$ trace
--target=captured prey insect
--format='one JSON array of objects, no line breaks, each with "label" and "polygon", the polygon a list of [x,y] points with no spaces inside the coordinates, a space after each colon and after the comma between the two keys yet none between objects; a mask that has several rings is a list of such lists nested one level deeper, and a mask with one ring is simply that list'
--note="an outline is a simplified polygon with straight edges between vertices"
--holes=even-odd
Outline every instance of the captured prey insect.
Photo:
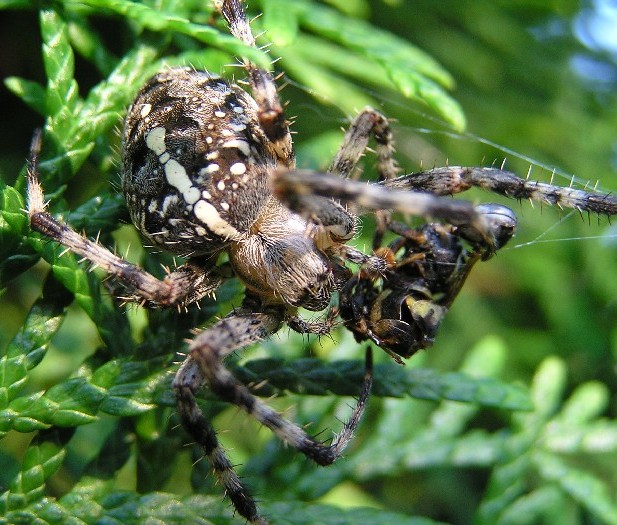
[{"label": "captured prey insect", "polygon": [[[213,428],[196,402],[196,393],[205,386],[223,400],[241,407],[292,447],[320,465],[329,465],[341,456],[359,422],[369,396],[372,381],[371,354],[367,352],[365,378],[349,418],[332,442],[326,445],[280,415],[235,379],[222,363],[230,353],[268,337],[286,325],[301,333],[329,334],[337,313],[359,341],[371,340],[400,362],[431,343],[445,314],[477,260],[488,259],[508,241],[516,229],[516,217],[508,207],[494,204],[477,205],[445,197],[477,186],[515,199],[528,199],[608,215],[617,214],[617,198],[525,180],[501,169],[448,167],[401,176],[393,155],[393,138],[387,118],[372,108],[364,108],[352,123],[327,173],[297,171],[289,127],[271,73],[245,60],[252,95],[212,73],[185,68],[169,69],[150,78],[129,108],[122,137],[122,187],[133,223],[149,243],[188,260],[161,280],[80,235],[46,211],[37,166],[42,137],[34,135],[29,171],[28,208],[31,227],[106,271],[126,287],[126,298],[153,308],[185,306],[211,295],[231,275],[247,288],[242,305],[194,337],[173,382],[178,412],[185,430],[203,450],[234,509],[251,524],[266,523],[248,489],[236,473]],[[256,45],[240,0],[226,0],[217,4],[233,35],[251,47]],[[357,233],[358,217],[351,209],[378,214],[373,255],[368,255],[348,244]],[[371,139],[375,142],[379,181],[369,185],[349,178]],[[391,219],[392,211],[439,220],[414,229]],[[298,315],[298,309],[328,313],[323,321],[305,321]],[[396,237],[388,246],[381,246],[386,230]],[[228,261],[218,262],[224,252]],[[359,266],[354,273],[347,264]]]}]

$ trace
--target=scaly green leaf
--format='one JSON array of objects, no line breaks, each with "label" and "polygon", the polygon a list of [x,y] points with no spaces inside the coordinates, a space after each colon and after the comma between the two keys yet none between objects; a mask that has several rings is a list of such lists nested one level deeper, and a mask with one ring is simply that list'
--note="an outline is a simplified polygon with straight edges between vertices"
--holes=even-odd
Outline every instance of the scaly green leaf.
[{"label": "scaly green leaf", "polygon": [[[529,410],[531,405],[524,389],[497,381],[489,378],[475,379],[460,373],[441,374],[431,369],[406,369],[394,363],[385,363],[375,366],[373,396],[399,397],[410,396],[420,399],[437,400],[445,399],[516,410]],[[250,361],[241,369],[236,370],[236,375],[245,383],[268,380],[261,390],[261,395],[271,395],[275,389],[284,390],[311,395],[323,395],[330,393],[341,395],[357,395],[364,373],[364,364],[360,361],[343,361],[327,363],[317,359],[300,359],[286,363],[282,360],[272,359]]]}]

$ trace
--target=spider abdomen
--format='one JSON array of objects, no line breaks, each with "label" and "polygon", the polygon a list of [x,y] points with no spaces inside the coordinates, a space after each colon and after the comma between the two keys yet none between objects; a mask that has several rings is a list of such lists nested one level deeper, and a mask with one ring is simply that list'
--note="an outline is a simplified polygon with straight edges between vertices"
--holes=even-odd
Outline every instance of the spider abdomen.
[{"label": "spider abdomen", "polygon": [[134,225],[151,241],[176,254],[192,256],[215,252],[225,247],[229,242],[243,237],[269,197],[268,170],[277,165],[269,142],[258,126],[255,101],[242,90],[204,71],[180,68],[155,75],[139,92],[126,117],[123,135],[122,185]]}]

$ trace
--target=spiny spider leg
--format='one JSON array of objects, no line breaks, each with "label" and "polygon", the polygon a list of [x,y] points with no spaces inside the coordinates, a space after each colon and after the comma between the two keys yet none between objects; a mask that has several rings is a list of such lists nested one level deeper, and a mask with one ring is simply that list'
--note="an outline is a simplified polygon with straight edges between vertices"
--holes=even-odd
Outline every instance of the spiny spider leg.
[{"label": "spiny spider leg", "polygon": [[188,263],[178,268],[161,280],[140,268],[124,260],[99,244],[84,237],[47,212],[42,188],[38,179],[38,160],[41,148],[41,133],[38,129],[33,136],[28,168],[28,211],[31,227],[35,230],[67,247],[74,253],[90,261],[95,267],[99,267],[118,279],[127,288],[129,293],[134,295],[125,299],[138,302],[143,301],[153,306],[187,305],[213,293],[222,282],[222,278],[211,272],[204,270],[208,265],[199,265]]},{"label": "spiny spider leg", "polygon": [[[394,178],[400,170],[394,158],[394,141],[388,119],[381,113],[370,107],[366,107],[355,117],[346,133],[342,144],[328,170],[329,173],[337,174],[345,178],[349,178],[361,157],[367,149],[369,138],[373,137],[376,144],[375,152],[377,159],[376,170],[380,181],[387,180]],[[385,210],[375,210],[376,228],[374,233],[373,246],[374,251],[380,246],[388,224],[390,220],[390,212]]]},{"label": "spiny spider leg", "polygon": [[451,195],[466,191],[472,187],[478,187],[514,199],[527,199],[555,206],[596,213],[603,215],[617,215],[617,197],[604,193],[583,190],[570,187],[561,187],[550,184],[522,178],[510,172],[496,168],[465,167],[449,166],[406,175],[380,184],[389,188],[400,190],[410,190],[424,192],[436,195]]},{"label": "spiny spider leg", "polygon": [[347,178],[352,174],[354,168],[367,149],[369,139],[372,135],[376,142],[377,172],[380,180],[387,180],[395,177],[400,170],[393,156],[394,152],[394,141],[388,120],[383,114],[370,107],[365,107],[353,120],[334,159],[327,172]]},{"label": "spiny spider leg", "polygon": [[311,334],[321,336],[330,334],[337,323],[338,309],[339,308],[331,306],[328,310],[325,318],[317,320],[312,320],[308,321],[297,315],[291,315],[286,318],[286,322],[289,328],[298,333],[303,334]]},{"label": "spiny spider leg", "polygon": [[521,178],[509,172],[495,168],[477,168],[445,167],[386,180],[373,184],[331,177],[327,174],[302,171],[289,172],[279,171],[272,178],[275,194],[298,214],[315,207],[315,195],[328,196],[375,210],[390,209],[407,214],[441,219],[455,226],[461,226],[467,229],[467,237],[486,246],[485,258],[494,252],[497,247],[485,215],[477,211],[470,202],[446,200],[442,197],[463,192],[473,187],[479,187],[515,199],[529,199],[561,207],[607,215],[617,215],[617,197],[602,193],[557,186]]},{"label": "spiny spider leg", "polygon": [[[330,445],[324,445],[308,435],[303,429],[287,420],[252,394],[247,387],[239,383],[223,365],[222,360],[232,352],[247,345],[261,340],[278,331],[284,319],[284,308],[273,307],[259,313],[249,308],[238,309],[198,335],[189,345],[189,356],[177,374],[174,382],[177,398],[177,407],[185,429],[203,449],[217,477],[236,510],[251,523],[258,524],[267,523],[258,514],[254,500],[235,472],[229,459],[219,444],[215,432],[195,401],[195,392],[207,383],[212,391],[221,399],[237,405],[273,431],[278,437],[320,465],[329,465],[339,457],[350,441],[367,403],[372,382],[372,356],[369,349],[366,356],[366,372],[361,392],[349,419]],[[246,306],[253,301],[245,301]]]}]

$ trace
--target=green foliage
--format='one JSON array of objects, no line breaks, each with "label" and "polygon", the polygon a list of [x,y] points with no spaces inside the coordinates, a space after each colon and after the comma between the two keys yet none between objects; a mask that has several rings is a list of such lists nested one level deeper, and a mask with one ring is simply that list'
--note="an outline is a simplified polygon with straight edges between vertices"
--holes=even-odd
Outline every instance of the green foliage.
[{"label": "green foliage", "polygon": [[[406,97],[426,104],[457,130],[465,128],[465,118],[459,104],[445,93],[443,87],[452,87],[453,81],[450,75],[431,57],[405,40],[385,31],[380,30],[363,21],[345,17],[333,10],[309,1],[297,1],[283,9],[280,1],[263,0],[265,30],[273,34],[273,43],[285,45],[287,51],[283,57],[285,71],[292,70],[298,79],[345,110],[352,111],[371,101],[341,77],[341,73],[362,82],[368,81],[383,89],[395,88]],[[297,32],[299,26],[319,36],[318,40]],[[331,84],[332,88],[321,94],[324,85]]]},{"label": "green foliage", "polygon": [[[540,214],[522,203],[520,249],[509,249],[477,269],[450,313],[434,348],[399,367],[376,349],[374,396],[356,442],[343,460],[324,470],[308,463],[205,392],[199,398],[205,413],[223,430],[221,437],[274,523],[381,523],[426,524],[441,520],[457,523],[616,523],[617,424],[614,419],[615,314],[614,247],[610,240],[523,245],[556,229],[560,238],[599,235],[606,226],[558,219],[551,209]],[[61,248],[30,231],[24,209],[24,170],[16,180],[2,167],[0,185],[0,403],[0,523],[237,523],[197,450],[183,446],[187,439],[175,418],[171,379],[191,332],[237,304],[240,291],[233,281],[218,292],[216,299],[182,313],[119,306],[96,273]],[[607,172],[617,115],[614,99],[591,90],[567,71],[571,58],[584,51],[566,30],[542,33],[542,28],[564,25],[579,7],[565,0],[546,8],[535,2],[448,1],[403,3],[263,0],[251,8],[265,14],[254,22],[255,31],[265,30],[291,86],[283,92],[297,118],[299,162],[317,169],[326,165],[342,135],[334,130],[355,110],[366,104],[382,105],[396,120],[401,164],[410,172],[417,162],[478,164],[504,154],[470,135],[456,135],[466,123],[459,105],[447,92],[457,79],[457,98],[467,110],[471,131],[588,179]],[[132,97],[148,76],[169,65],[190,64],[230,75],[239,69],[223,67],[241,54],[269,67],[267,56],[232,39],[202,0],[168,0],[140,3],[121,0],[40,2],[39,27],[44,82],[13,76],[4,85],[45,121],[41,173],[51,211],[61,215],[75,228],[123,250],[133,241],[129,257],[157,275],[172,259],[138,250],[122,198],[116,191],[117,128]],[[343,331],[318,342],[284,333],[230,360],[235,375],[283,410],[295,406],[292,418],[315,430],[337,428],[350,409],[340,396],[356,396],[363,372],[362,349]],[[31,1],[0,1],[15,17],[34,13]],[[529,160],[512,158],[513,167],[525,171]]]}]

